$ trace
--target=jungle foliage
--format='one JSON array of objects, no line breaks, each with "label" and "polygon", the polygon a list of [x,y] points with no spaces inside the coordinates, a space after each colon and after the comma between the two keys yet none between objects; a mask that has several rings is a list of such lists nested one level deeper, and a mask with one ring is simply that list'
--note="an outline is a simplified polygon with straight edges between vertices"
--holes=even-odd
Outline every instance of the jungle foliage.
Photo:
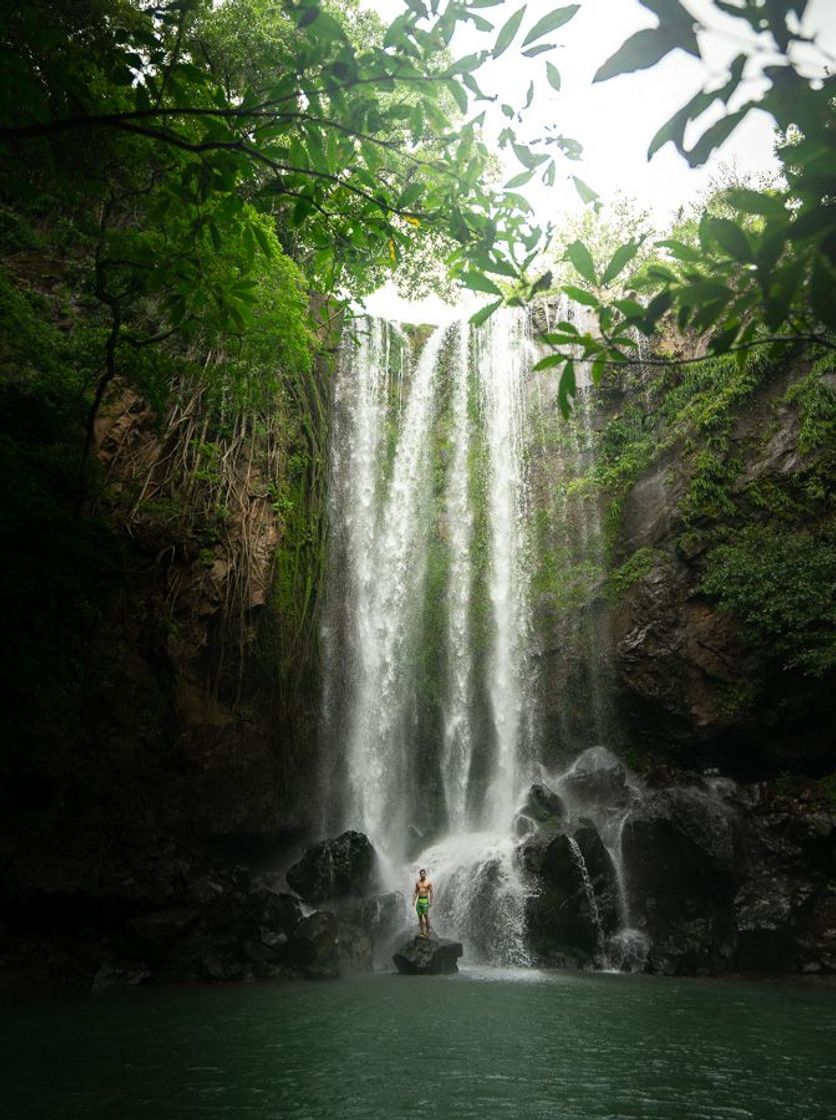
[{"label": "jungle foliage", "polygon": [[[734,58],[724,82],[708,82],[656,132],[647,157],[671,142],[692,167],[701,166],[754,109],[770,114],[781,134],[778,153],[783,181],[775,189],[730,188],[724,193],[725,214],[705,209],[691,229],[655,243],[659,259],[644,262],[646,236],[631,237],[604,263],[596,262],[588,244],[577,238],[566,247],[565,256],[581,280],[562,289],[593,312],[595,329],[583,330],[564,319],[544,336],[554,350],[538,367],[560,369],[560,406],[565,415],[576,392],[575,362],[589,359],[596,384],[608,367],[623,368],[635,360],[639,334],[655,339],[673,324],[703,339],[703,353],[735,353],[742,363],[752,349],[768,344],[774,351],[806,341],[831,346],[829,331],[836,329],[836,163],[833,158],[835,81],[829,56],[800,30],[807,0],[741,0],[737,3],[714,2],[714,9],[739,21],[741,42],[749,44]],[[596,82],[652,66],[676,49],[701,58],[698,34],[706,28],[676,0],[640,0],[656,17],[658,26],[634,33],[597,71]],[[764,84],[763,96],[741,101],[740,95],[751,80]],[[695,128],[702,131],[693,144],[685,138]],[[811,65],[809,49],[818,55]]]}]

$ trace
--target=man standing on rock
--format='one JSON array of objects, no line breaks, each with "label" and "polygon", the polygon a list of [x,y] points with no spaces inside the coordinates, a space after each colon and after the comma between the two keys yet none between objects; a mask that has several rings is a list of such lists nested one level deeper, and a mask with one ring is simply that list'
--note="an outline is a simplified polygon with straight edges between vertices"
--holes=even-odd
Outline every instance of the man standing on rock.
[{"label": "man standing on rock", "polygon": [[420,869],[419,878],[415,885],[412,901],[416,908],[419,926],[419,936],[430,937],[429,909],[432,904],[433,887],[431,882],[427,877],[426,869]]}]

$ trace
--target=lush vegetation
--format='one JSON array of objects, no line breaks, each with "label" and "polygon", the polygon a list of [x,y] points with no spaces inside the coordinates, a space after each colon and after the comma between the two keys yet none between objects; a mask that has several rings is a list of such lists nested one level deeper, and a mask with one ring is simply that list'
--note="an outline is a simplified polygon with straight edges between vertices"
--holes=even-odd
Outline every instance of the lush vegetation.
[{"label": "lush vegetation", "polygon": [[[836,279],[836,171],[832,157],[835,84],[831,59],[799,30],[807,0],[745,0],[732,4],[717,1],[714,8],[738,21],[743,48],[730,65],[726,80],[718,85],[712,79],[659,129],[649,148],[648,157],[670,142],[692,166],[702,165],[754,109],[771,115],[780,133],[781,182],[766,190],[734,185],[724,192],[722,208],[710,207],[654,246],[657,259],[647,259],[647,232],[638,228],[604,260],[596,259],[596,243],[577,238],[565,248],[565,259],[579,279],[561,289],[594,313],[595,329],[582,330],[569,320],[560,321],[544,336],[555,352],[540,361],[540,368],[560,368],[560,404],[565,415],[576,392],[575,364],[579,358],[591,361],[593,378],[597,383],[609,367],[623,368],[636,360],[640,334],[654,339],[669,334],[671,323],[702,340],[702,353],[735,353],[743,363],[751,351],[769,345],[774,355],[805,340],[832,347],[829,331],[836,329],[833,296]],[[676,0],[641,0],[657,19],[657,27],[636,32],[597,72],[595,81],[653,66],[675,49],[700,58],[698,34],[705,27]],[[745,73],[747,82],[757,75],[766,88],[762,97],[739,102]],[[673,353],[666,358],[690,362],[694,356]],[[693,143],[685,139],[695,128],[702,132]],[[818,53],[812,65],[804,46]]]}]

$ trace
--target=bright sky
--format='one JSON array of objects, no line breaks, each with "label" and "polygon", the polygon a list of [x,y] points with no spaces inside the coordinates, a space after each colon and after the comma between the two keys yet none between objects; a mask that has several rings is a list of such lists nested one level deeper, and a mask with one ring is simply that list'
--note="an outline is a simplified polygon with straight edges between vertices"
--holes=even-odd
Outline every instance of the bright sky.
[{"label": "bright sky", "polygon": [[[742,21],[724,16],[707,0],[683,0],[684,6],[713,31],[700,39],[705,62],[675,50],[653,68],[592,85],[592,77],[600,65],[637,29],[655,26],[655,16],[635,0],[580,0],[581,8],[572,20],[546,39],[560,44],[557,50],[530,60],[521,57],[518,44],[535,21],[567,0],[528,0],[526,14],[516,42],[501,58],[485,65],[476,75],[481,88],[520,108],[530,81],[534,79],[536,95],[518,137],[536,136],[543,123],[557,123],[560,132],[583,143],[584,153],[581,163],[558,162],[558,180],[553,188],[529,186],[525,190],[542,223],[581,206],[569,175],[576,174],[608,201],[618,192],[635,197],[663,226],[680,206],[695,198],[725,162],[745,174],[770,173],[773,169],[771,118],[753,111],[705,166],[693,171],[669,143],[648,163],[645,153],[656,130],[705,83],[706,72],[722,81],[728,64],[747,44],[741,37]],[[479,34],[469,25],[458,32],[452,46],[455,57],[492,46],[498,29],[523,0],[507,1],[478,12],[496,26],[493,33]],[[367,300],[368,310],[395,318],[437,320],[444,305],[435,299],[408,306],[388,288]],[[836,55],[836,4],[831,0],[810,0],[802,29],[832,55]],[[403,10],[402,0],[365,0],[388,22]],[[545,59],[549,59],[561,70],[561,91],[556,93],[545,80]],[[506,123],[497,105],[487,123],[489,137]],[[757,85],[744,81],[738,100],[757,95]],[[522,169],[510,156],[508,176]],[[486,107],[482,101],[472,111]]]}]

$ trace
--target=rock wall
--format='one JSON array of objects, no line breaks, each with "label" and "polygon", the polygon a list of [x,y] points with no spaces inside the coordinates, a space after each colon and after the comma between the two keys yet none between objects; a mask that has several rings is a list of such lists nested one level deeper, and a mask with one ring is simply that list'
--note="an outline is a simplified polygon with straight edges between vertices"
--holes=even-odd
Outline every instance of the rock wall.
[{"label": "rock wall", "polygon": [[[100,415],[97,427],[96,506],[77,522],[62,509],[60,493],[51,514],[63,528],[49,540],[33,535],[18,539],[22,563],[36,572],[43,553],[67,592],[30,601],[19,648],[20,680],[6,678],[17,719],[3,761],[3,810],[0,828],[0,959],[8,965],[7,980],[105,984],[108,974],[178,976],[176,954],[132,951],[137,934],[150,942],[188,933],[191,959],[218,957],[218,978],[244,975],[248,960],[217,948],[224,914],[236,911],[264,869],[281,863],[309,831],[315,787],[318,680],[315,620],[305,645],[294,649],[294,674],[284,671],[297,594],[286,570],[316,565],[323,526],[313,515],[301,544],[280,505],[291,459],[302,459],[297,436],[275,441],[243,428],[235,448],[203,423],[201,439],[179,439],[175,406],[161,414],[121,385]],[[258,902],[250,918],[236,924],[237,941],[258,939]],[[52,640],[56,672],[40,671],[37,660]],[[227,467],[207,470],[207,453],[219,458],[230,451]],[[193,964],[184,973],[212,978],[212,968]],[[215,516],[220,487],[224,487],[223,516]],[[315,585],[309,609],[315,619]],[[317,372],[327,385],[327,365]]]}]

